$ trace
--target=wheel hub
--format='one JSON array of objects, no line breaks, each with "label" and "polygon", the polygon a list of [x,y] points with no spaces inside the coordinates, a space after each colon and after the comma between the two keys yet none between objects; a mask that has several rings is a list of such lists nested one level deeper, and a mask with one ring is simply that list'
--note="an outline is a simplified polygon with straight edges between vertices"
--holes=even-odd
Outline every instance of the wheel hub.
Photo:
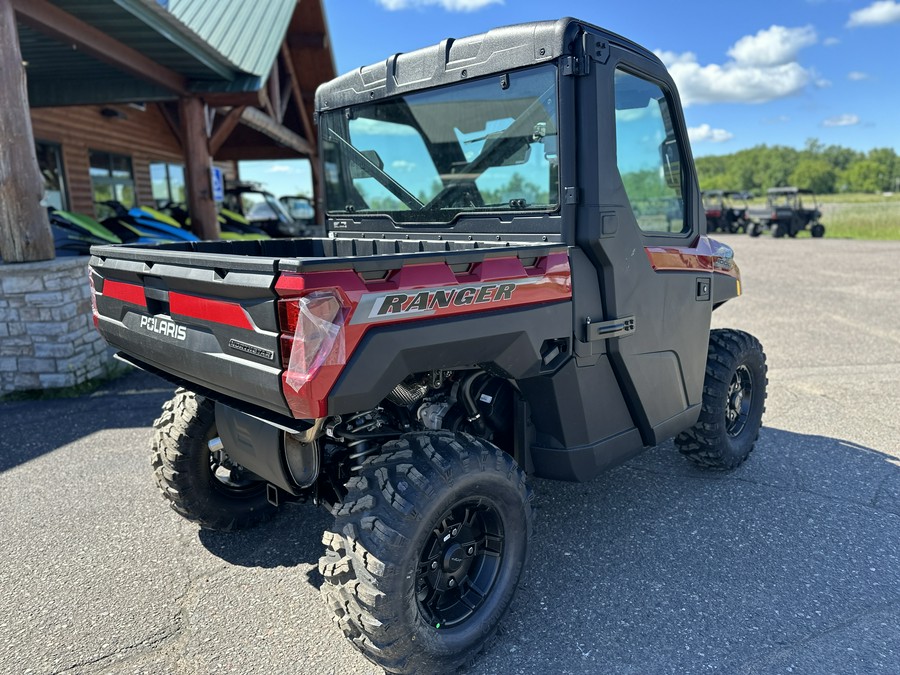
[{"label": "wheel hub", "polygon": [[452,574],[458,571],[462,566],[466,558],[463,547],[457,543],[453,543],[445,549],[443,560],[443,568],[444,572]]},{"label": "wheel hub", "polygon": [[419,562],[415,588],[420,613],[429,624],[437,628],[448,628],[464,622],[477,612],[492,590],[500,569],[504,551],[504,533],[498,511],[479,500],[470,500],[456,505],[444,514],[425,543]]},{"label": "wheel hub", "polygon": [[741,365],[736,369],[729,386],[726,404],[725,416],[726,420],[726,430],[729,436],[734,437],[740,434],[746,426],[752,401],[753,382],[749,369],[745,365]]}]

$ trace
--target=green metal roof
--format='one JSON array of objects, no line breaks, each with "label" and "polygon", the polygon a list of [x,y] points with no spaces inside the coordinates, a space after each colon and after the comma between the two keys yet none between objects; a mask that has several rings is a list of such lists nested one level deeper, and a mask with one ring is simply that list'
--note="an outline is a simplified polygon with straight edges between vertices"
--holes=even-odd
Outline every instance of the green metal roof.
[{"label": "green metal roof", "polygon": [[[275,60],[298,0],[50,0],[54,5],[187,79],[189,89],[199,92],[241,92],[260,89]],[[109,103],[138,100],[162,100],[173,97],[171,92],[119,70],[19,22],[19,33],[23,59],[28,62],[29,101],[33,107],[90,103]]]},{"label": "green metal roof", "polygon": [[[296,4],[296,0],[168,0],[168,12],[225,58],[238,70],[261,77],[267,75],[277,55]],[[153,0],[138,0],[154,4]]]}]

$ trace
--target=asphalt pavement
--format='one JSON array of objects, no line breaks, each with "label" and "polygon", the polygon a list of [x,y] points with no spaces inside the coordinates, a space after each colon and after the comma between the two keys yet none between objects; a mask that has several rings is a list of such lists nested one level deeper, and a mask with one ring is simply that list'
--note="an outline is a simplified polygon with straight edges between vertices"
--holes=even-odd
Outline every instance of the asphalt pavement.
[{"label": "asphalt pavement", "polygon": [[[746,329],[762,340],[769,362],[769,399],[758,447],[745,465],[730,474],[695,469],[666,443],[586,485],[534,480],[537,516],[530,570],[499,636],[469,673],[900,673],[900,255],[900,242],[752,239],[738,235],[721,238],[734,246],[744,277],[745,295],[715,312],[714,325]],[[149,426],[172,389],[150,376],[136,372],[82,398],[0,404],[0,673],[146,673],[335,674],[379,672],[341,638],[318,594],[320,537],[330,518],[309,504],[289,508],[272,523],[251,531],[227,535],[202,531],[167,508],[153,483],[148,454]]]}]

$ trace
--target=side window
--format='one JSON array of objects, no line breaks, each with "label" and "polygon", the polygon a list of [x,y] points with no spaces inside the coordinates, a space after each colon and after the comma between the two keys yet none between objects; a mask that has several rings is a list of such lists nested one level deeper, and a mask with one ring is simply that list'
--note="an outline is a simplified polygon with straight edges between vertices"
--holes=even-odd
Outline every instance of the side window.
[{"label": "side window", "polygon": [[640,229],[647,233],[683,233],[690,229],[685,220],[682,188],[681,153],[664,93],[658,85],[618,69],[615,74],[615,109],[617,149],[617,165],[631,206]]}]

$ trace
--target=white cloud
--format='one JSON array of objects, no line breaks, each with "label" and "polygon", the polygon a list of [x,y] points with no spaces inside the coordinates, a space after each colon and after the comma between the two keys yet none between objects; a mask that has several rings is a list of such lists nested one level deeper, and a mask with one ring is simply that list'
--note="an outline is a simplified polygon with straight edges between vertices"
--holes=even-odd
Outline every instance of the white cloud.
[{"label": "white cloud", "polygon": [[872,26],[900,22],[900,3],[895,0],[878,0],[869,6],[852,12],[847,23],[847,27]]},{"label": "white cloud", "polygon": [[859,124],[860,118],[855,114],[842,114],[825,119],[822,123],[824,127],[834,127],[853,126]]},{"label": "white cloud", "polygon": [[389,11],[393,11],[420,8],[430,6],[439,6],[446,10],[452,12],[473,12],[492,4],[503,4],[504,0],[378,0],[379,4]]},{"label": "white cloud", "polygon": [[295,170],[290,166],[286,165],[275,164],[268,168],[266,172],[269,173],[291,173]]},{"label": "white cloud", "polygon": [[840,44],[840,39],[835,37],[829,37],[825,38],[822,44],[827,47],[831,47]]},{"label": "white cloud", "polygon": [[724,129],[713,128],[708,124],[704,123],[697,127],[689,127],[687,132],[692,143],[711,142],[718,143],[727,141],[733,138],[733,134]]},{"label": "white cloud", "polygon": [[415,169],[417,165],[413,162],[407,160],[399,159],[393,161],[390,166],[394,169],[400,171],[404,171],[409,172]]},{"label": "white cloud", "polygon": [[728,54],[738,63],[754,66],[776,66],[785,64],[795,61],[800,50],[817,42],[816,32],[811,25],[795,28],[774,25],[769,28],[741,38],[728,50]]},{"label": "white cloud", "polygon": [[711,103],[762,103],[796,94],[805,88],[812,80],[812,74],[798,63],[790,63],[768,67],[747,66],[736,62],[729,62],[722,65],[715,64],[701,65],[692,53],[677,55],[677,60],[667,61],[665,53],[657,53],[667,65],[672,76],[676,83],[684,105]]},{"label": "white cloud", "polygon": [[854,81],[860,81],[868,79],[870,77],[867,73],[859,71],[851,71],[847,76],[849,80]]},{"label": "white cloud", "polygon": [[774,25],[753,35],[742,37],[727,52],[732,59],[722,64],[701,64],[693,52],[677,53],[669,51],[656,51],[657,56],[665,63],[676,82],[684,105],[711,103],[763,103],[797,94],[810,84],[825,85],[824,81],[818,79],[813,71],[802,66],[796,59],[799,51],[817,41],[815,30],[810,26],[791,28]]}]

